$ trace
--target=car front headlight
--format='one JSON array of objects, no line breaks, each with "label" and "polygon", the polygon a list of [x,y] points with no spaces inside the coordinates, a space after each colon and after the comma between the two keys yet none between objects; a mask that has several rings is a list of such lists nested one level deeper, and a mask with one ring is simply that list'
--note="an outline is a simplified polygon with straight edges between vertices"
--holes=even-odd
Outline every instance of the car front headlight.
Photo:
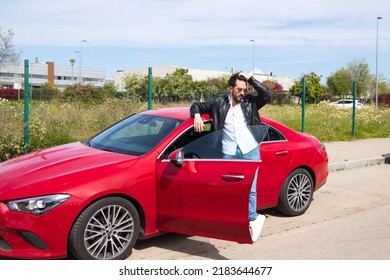
[{"label": "car front headlight", "polygon": [[35,215],[40,215],[54,208],[69,199],[71,195],[65,194],[56,194],[52,195],[43,196],[28,198],[15,200],[7,202],[7,205],[10,210],[20,212],[29,213]]}]

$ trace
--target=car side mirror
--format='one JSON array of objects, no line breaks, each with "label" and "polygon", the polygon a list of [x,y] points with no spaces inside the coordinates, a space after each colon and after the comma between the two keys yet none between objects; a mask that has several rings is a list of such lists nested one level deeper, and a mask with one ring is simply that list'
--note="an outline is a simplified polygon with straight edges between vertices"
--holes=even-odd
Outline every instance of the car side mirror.
[{"label": "car side mirror", "polygon": [[170,162],[176,166],[182,167],[181,166],[183,165],[184,161],[184,149],[182,148],[180,148],[173,151],[173,152],[169,154],[168,159],[169,157]]}]

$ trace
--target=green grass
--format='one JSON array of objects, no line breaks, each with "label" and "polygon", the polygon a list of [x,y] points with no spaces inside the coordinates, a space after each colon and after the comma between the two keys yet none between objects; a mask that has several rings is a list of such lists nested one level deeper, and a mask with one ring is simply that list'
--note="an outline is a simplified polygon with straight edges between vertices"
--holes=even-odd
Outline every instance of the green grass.
[{"label": "green grass", "polygon": [[[390,137],[390,122],[387,121],[390,116],[390,108],[381,108],[377,110],[369,106],[356,110],[355,125],[355,135],[352,134],[352,119],[353,121],[352,109],[337,108],[325,102],[319,104],[306,106],[305,115],[305,128],[304,132],[314,135],[323,142],[342,141],[349,141],[358,139],[377,138],[381,138]],[[269,106],[269,105],[260,110],[261,114],[267,116],[284,124],[298,131],[302,130],[302,107],[297,105]]]},{"label": "green grass", "polygon": [[[117,121],[131,114],[147,110],[147,104],[116,99],[110,99],[103,103],[94,105],[77,102],[66,103],[57,101],[43,102],[31,102],[29,109],[30,113],[29,130],[29,151],[85,139]],[[357,110],[356,117],[356,135],[352,136],[352,110],[338,109],[326,103],[315,105],[307,105],[305,113],[305,132],[314,135],[323,142],[340,141],[348,141],[358,139],[390,137],[390,109],[386,108],[375,109],[368,106],[362,109]],[[12,102],[0,99],[0,162],[23,153],[24,149],[23,144],[24,126],[23,122],[24,114],[23,102]],[[260,110],[261,115],[269,117],[290,127],[301,132],[302,122],[302,108],[298,105],[267,105]],[[154,104],[153,108],[183,106],[191,106],[190,102],[180,104]]]}]

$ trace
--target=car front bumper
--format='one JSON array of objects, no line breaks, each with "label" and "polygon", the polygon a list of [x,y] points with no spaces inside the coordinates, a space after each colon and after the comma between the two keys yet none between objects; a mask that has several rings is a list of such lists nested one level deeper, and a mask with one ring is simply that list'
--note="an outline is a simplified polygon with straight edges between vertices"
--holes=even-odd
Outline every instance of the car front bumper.
[{"label": "car front bumper", "polygon": [[68,236],[74,220],[78,216],[79,210],[80,200],[73,197],[67,201],[55,208],[41,215],[37,216],[30,214],[19,212],[11,211],[5,203],[0,202],[0,256],[24,259],[37,259],[62,258],[67,256],[67,244]]}]

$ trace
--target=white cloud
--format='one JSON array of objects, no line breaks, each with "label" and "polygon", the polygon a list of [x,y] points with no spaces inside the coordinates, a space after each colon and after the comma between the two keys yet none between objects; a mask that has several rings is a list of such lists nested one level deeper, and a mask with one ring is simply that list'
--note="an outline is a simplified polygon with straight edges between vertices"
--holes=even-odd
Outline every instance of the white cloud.
[{"label": "white cloud", "polygon": [[[335,0],[320,1],[298,0],[294,1],[282,0],[267,1],[245,0],[240,1],[224,0],[154,0],[138,1],[118,0],[108,1],[76,0],[64,1],[42,0],[19,0],[2,3],[2,18],[8,24],[2,28],[13,28],[16,34],[14,40],[15,44],[26,45],[77,45],[81,39],[88,39],[89,45],[152,46],[246,45],[249,37],[264,45],[336,45],[371,44],[375,36],[376,16],[389,15],[390,7],[385,0],[375,0],[363,2]],[[389,39],[390,19],[381,21],[381,37]]]},{"label": "white cloud", "polygon": [[[233,65],[237,68],[247,70],[252,68],[251,38],[256,41],[256,62],[263,71],[296,76],[310,68],[320,74],[332,72],[353,59],[365,59],[373,66],[375,62],[375,51],[377,15],[384,18],[379,21],[380,39],[380,70],[389,78],[390,52],[390,7],[387,0],[371,0],[357,3],[356,0],[239,0],[113,0],[109,1],[87,0],[69,0],[65,1],[51,0],[0,0],[2,13],[0,19],[0,26],[4,31],[11,27],[15,32],[14,44],[24,51],[25,57],[41,57],[61,63],[68,63],[69,57],[74,55],[74,50],[80,48],[80,40],[88,40],[84,57],[85,62],[99,67],[109,67],[111,72],[119,68],[141,66],[155,63],[188,67],[196,67],[222,70]],[[125,48],[126,55],[120,53]],[[31,46],[48,46],[36,48]]]}]

